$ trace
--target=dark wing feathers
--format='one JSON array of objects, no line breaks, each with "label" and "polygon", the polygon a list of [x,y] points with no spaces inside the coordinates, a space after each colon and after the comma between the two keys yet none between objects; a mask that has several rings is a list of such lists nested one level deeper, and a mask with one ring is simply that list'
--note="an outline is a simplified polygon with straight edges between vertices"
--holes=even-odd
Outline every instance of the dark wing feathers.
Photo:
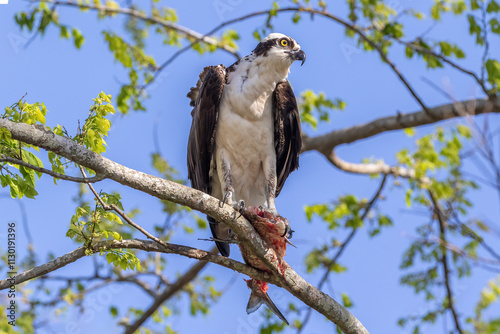
[{"label": "dark wing feathers", "polygon": [[191,88],[187,96],[191,99],[191,103],[194,107],[192,114],[192,123],[188,143],[187,155],[188,177],[191,181],[193,188],[203,191],[209,194],[211,193],[209,172],[214,148],[214,144],[219,105],[223,89],[226,82],[226,71],[223,65],[205,67],[201,74],[196,87]]},{"label": "dark wing feathers", "polygon": [[274,135],[277,165],[277,185],[275,197],[278,196],[289,174],[299,167],[299,156],[302,144],[301,137],[301,131],[300,118],[296,101],[293,91],[288,81],[283,81],[276,86],[273,97],[273,105],[275,120],[275,131]]},{"label": "dark wing feathers", "polygon": [[[191,100],[190,104],[194,107],[192,113],[192,123],[188,142],[187,155],[188,177],[191,181],[192,187],[206,193],[211,194],[210,171],[214,149],[215,137],[220,101],[224,86],[226,83],[226,70],[223,65],[205,67],[199,77],[196,87],[193,87],[187,95]],[[215,238],[221,237],[222,238],[226,237],[227,231],[227,227],[218,223],[211,217],[207,216],[212,233]],[[228,257],[230,252],[228,244],[223,242],[215,241],[221,255]]]}]

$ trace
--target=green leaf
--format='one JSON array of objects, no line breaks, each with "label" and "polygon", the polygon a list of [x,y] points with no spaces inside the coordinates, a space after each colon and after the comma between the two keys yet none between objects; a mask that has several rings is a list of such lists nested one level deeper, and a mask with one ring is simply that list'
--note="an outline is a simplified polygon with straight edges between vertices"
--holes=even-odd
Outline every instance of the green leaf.
[{"label": "green leaf", "polygon": [[471,132],[468,126],[461,124],[460,123],[457,127],[458,132],[464,137],[468,139],[470,139],[472,137]]},{"label": "green leaf", "polygon": [[500,5],[494,0],[490,0],[490,2],[488,4],[486,11],[489,13],[496,13],[500,11]]},{"label": "green leaf", "polygon": [[405,49],[405,54],[407,58],[411,59],[413,57],[414,53],[414,52],[413,48],[412,48],[408,46]]},{"label": "green leaf", "polygon": [[480,45],[484,45],[484,40],[482,34],[482,28],[477,24],[474,16],[469,14],[467,16],[469,24],[469,33],[472,35],[476,35],[476,43]]},{"label": "green leaf", "polygon": [[70,37],[69,32],[66,26],[62,25],[60,27],[60,37],[64,39],[68,39]]},{"label": "green leaf", "polygon": [[407,136],[412,137],[415,135],[415,128],[411,127],[412,128],[405,128],[404,131]]},{"label": "green leaf", "polygon": [[297,12],[293,15],[292,20],[294,24],[295,22],[295,24],[299,22],[301,19],[301,17],[299,13]]},{"label": "green leaf", "polygon": [[342,298],[342,302],[344,306],[344,307],[349,308],[353,306],[353,304],[348,295],[344,293],[341,294]]},{"label": "green leaf", "polygon": [[498,19],[496,18],[492,18],[489,22],[489,24],[491,28],[492,32],[500,35],[500,23]]},{"label": "green leaf", "polygon": [[4,128],[0,128],[0,141],[3,140],[11,140],[11,133],[8,129]]},{"label": "green leaf", "polygon": [[118,309],[114,306],[110,306],[110,310],[111,316],[115,318],[116,316],[117,318],[118,313]]},{"label": "green leaf", "polygon": [[72,35],[74,40],[74,44],[77,49],[80,49],[84,42],[84,38],[79,29],[75,28],[73,28],[72,31]]},{"label": "green leaf", "polygon": [[496,60],[492,59],[488,59],[486,62],[485,66],[488,74],[488,81],[492,84],[498,86],[496,87],[500,86],[500,63]]}]

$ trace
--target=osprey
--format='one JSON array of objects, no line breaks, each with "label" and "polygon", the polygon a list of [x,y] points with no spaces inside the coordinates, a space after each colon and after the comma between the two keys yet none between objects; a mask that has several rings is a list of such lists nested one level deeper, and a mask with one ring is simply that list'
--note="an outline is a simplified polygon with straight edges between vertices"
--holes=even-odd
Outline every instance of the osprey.
[{"label": "osprey", "polygon": [[[299,115],[295,97],[287,78],[291,64],[296,60],[305,61],[305,54],[295,40],[283,34],[271,33],[258,44],[251,54],[239,60],[227,68],[222,65],[204,67],[195,88],[193,86],[187,96],[191,99],[192,113],[192,123],[189,136],[187,154],[188,176],[193,187],[217,198],[222,202],[235,206],[261,206],[276,214],[275,199],[279,194],[289,174],[298,167],[299,155],[301,148],[301,131]],[[213,236],[221,255],[229,257],[229,245],[221,240],[226,240],[229,233],[228,227],[207,216]]]}]

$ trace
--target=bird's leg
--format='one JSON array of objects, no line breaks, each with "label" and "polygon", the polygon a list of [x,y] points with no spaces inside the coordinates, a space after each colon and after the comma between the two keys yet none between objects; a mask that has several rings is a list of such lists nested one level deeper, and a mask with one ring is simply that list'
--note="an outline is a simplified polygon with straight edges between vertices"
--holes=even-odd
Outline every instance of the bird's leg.
[{"label": "bird's leg", "polygon": [[276,170],[276,159],[273,155],[273,157],[268,157],[263,163],[263,168],[266,181],[265,187],[265,191],[267,210],[274,214],[274,215],[278,215],[275,205],[275,198],[277,181]]},{"label": "bird's leg", "polygon": [[236,220],[242,216],[245,210],[245,202],[243,200],[239,200],[241,201],[236,202],[233,206],[234,209],[239,212],[239,215],[237,217],[235,213],[234,221],[235,220]]},{"label": "bird's leg", "polygon": [[234,190],[232,184],[230,168],[230,164],[223,151],[218,154],[218,166],[217,170],[219,178],[224,195],[223,200],[219,203],[219,207],[221,207],[226,203],[232,206],[234,202],[233,196]]},{"label": "bird's leg", "polygon": [[238,217],[236,211],[234,214],[233,220],[238,219],[242,214],[245,208],[245,204],[243,200],[235,202],[234,197],[234,190],[232,184],[232,180],[229,160],[226,157],[223,151],[221,151],[218,157],[219,164],[218,173],[219,178],[224,195],[223,200],[219,203],[219,207],[223,207],[226,203],[232,206],[240,214]]},{"label": "bird's leg", "polygon": [[288,239],[291,239],[293,234],[295,231],[291,229],[290,225],[287,223],[285,226],[285,230],[282,236],[280,237],[284,237]]}]

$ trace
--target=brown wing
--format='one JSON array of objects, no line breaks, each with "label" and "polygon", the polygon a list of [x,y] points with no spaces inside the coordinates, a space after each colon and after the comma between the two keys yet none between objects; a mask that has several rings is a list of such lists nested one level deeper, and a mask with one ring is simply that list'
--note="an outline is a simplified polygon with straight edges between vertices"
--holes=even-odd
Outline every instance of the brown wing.
[{"label": "brown wing", "polygon": [[191,88],[187,96],[191,99],[191,103],[194,107],[192,113],[192,123],[188,142],[187,155],[188,177],[191,181],[192,187],[210,194],[210,178],[209,174],[214,146],[215,136],[219,105],[223,89],[226,82],[226,71],[223,65],[205,67],[201,74],[196,87]]},{"label": "brown wing", "polygon": [[277,168],[277,185],[275,197],[278,196],[289,174],[299,167],[299,156],[302,144],[301,137],[301,131],[300,118],[296,101],[293,91],[288,81],[283,81],[276,86],[273,97],[273,109],[275,120],[275,133],[274,133]]}]

